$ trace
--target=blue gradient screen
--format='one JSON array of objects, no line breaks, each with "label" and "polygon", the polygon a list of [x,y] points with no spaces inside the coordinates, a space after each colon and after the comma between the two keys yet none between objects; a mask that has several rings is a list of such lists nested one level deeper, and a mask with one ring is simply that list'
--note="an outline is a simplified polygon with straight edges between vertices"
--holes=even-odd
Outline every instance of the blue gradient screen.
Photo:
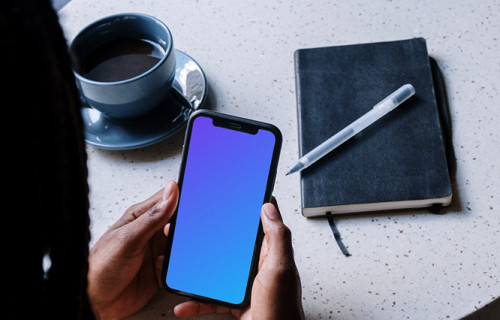
[{"label": "blue gradient screen", "polygon": [[175,227],[165,283],[172,289],[233,304],[239,304],[243,302],[251,269],[251,265],[260,219],[260,213],[264,198],[276,139],[274,134],[268,130],[260,129],[254,134],[214,126],[211,118],[201,116],[194,119],[184,172]]}]

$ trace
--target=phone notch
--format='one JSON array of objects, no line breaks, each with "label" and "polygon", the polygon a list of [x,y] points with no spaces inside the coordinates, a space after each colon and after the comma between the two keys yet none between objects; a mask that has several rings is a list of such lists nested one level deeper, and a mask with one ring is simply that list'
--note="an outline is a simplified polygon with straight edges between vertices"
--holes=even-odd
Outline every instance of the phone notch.
[{"label": "phone notch", "polygon": [[248,123],[239,122],[231,119],[220,119],[217,118],[213,119],[213,126],[229,129],[246,133],[254,135],[258,132],[259,129],[258,126]]}]

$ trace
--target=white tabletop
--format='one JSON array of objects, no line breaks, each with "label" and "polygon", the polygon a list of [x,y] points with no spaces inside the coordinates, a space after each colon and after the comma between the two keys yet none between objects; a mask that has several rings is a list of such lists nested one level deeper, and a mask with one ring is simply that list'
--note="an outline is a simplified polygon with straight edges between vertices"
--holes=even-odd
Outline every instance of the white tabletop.
[{"label": "white tabletop", "polygon": [[[165,22],[173,33],[176,48],[192,56],[204,68],[209,86],[208,106],[214,110],[273,123],[282,130],[284,142],[275,191],[285,222],[292,230],[295,255],[302,281],[305,313],[309,319],[457,319],[489,303],[500,296],[500,213],[500,92],[500,2],[495,0],[471,1],[326,1],[322,0],[278,1],[173,1],[73,0],[60,11],[60,20],[70,41],[83,26],[107,15],[126,12],[139,12],[153,15]],[[298,153],[293,53],[299,48],[407,39],[413,37],[425,37],[430,54],[442,68],[447,84],[457,169],[454,181],[454,202],[442,215],[429,214],[425,210],[364,215],[337,219],[338,227],[352,256],[347,258],[338,249],[326,219],[308,219],[301,216],[299,175],[284,176],[297,159]],[[170,179],[177,179],[183,141],[183,133],[147,148],[129,151],[107,151],[88,146],[89,177],[93,242],[131,205],[144,199],[163,186]],[[131,319],[156,319],[173,318],[172,306],[184,299],[162,292]]]}]

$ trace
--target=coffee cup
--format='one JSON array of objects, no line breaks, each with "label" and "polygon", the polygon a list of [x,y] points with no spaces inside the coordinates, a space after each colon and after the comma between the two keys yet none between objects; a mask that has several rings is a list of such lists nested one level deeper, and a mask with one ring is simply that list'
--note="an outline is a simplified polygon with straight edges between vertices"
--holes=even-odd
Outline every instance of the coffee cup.
[{"label": "coffee cup", "polygon": [[167,26],[155,17],[136,13],[127,13],[106,17],[91,24],[80,31],[71,43],[69,49],[73,65],[73,69],[78,87],[82,96],[90,106],[111,118],[126,119],[138,117],[147,113],[160,105],[169,93],[175,74],[175,51],[171,33]]}]

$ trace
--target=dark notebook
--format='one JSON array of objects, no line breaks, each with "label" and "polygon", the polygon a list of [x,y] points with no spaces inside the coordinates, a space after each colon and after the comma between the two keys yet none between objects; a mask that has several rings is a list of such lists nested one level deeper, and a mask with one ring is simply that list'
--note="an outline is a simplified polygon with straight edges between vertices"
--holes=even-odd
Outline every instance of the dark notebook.
[{"label": "dark notebook", "polygon": [[[412,84],[416,92],[414,96],[327,155],[301,172],[302,214],[307,217],[325,215],[327,211],[336,214],[450,205],[452,194],[443,127],[438,104],[444,102],[441,84],[435,85],[433,77],[437,65],[432,64],[423,37],[406,40],[304,49],[295,51],[295,61],[299,146],[299,156],[302,156],[364,114],[379,102],[404,84]],[[435,89],[441,90],[437,96]]]}]

